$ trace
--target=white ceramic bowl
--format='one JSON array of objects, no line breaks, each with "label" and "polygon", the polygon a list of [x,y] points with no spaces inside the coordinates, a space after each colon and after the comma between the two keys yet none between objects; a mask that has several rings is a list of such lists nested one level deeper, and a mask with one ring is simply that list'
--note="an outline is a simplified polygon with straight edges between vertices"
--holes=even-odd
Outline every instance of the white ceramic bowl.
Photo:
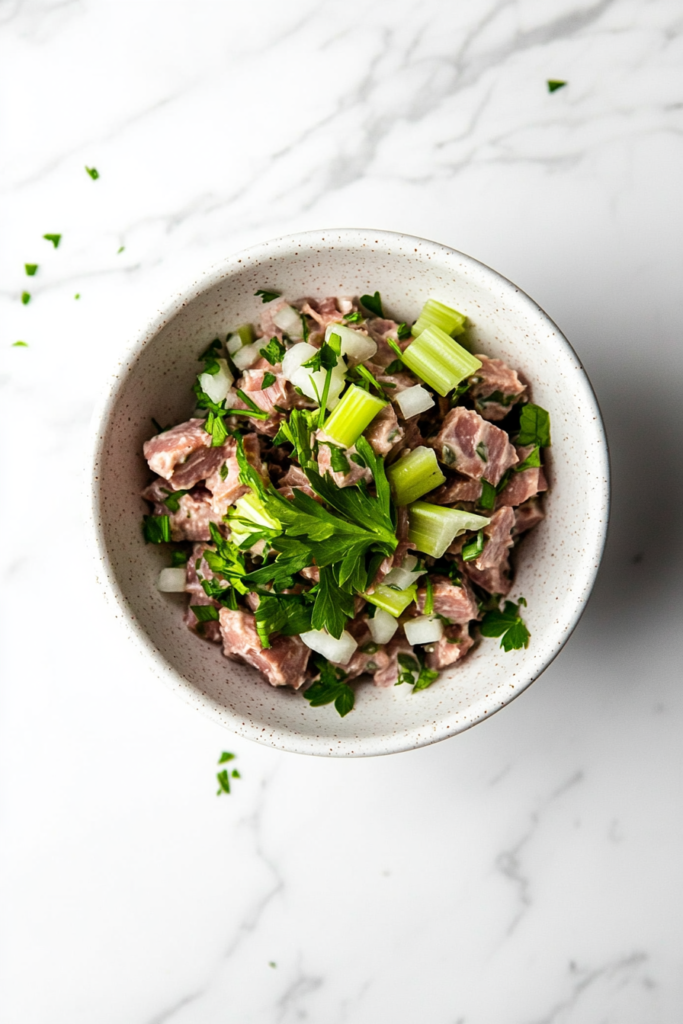
[{"label": "white ceramic bowl", "polygon": [[[323,755],[353,756],[383,754],[419,747],[461,732],[505,706],[539,676],[558,653],[578,621],[594,581],[602,553],[608,519],[608,453],[598,405],[580,361],[559,330],[538,305],[513,284],[471,257],[439,244],[390,232],[346,229],[315,232],[270,241],[224,260],[173,302],[135,340],[108,387],[95,418],[90,513],[99,563],[98,574],[109,602],[151,670],[192,705],[239,734],[284,750]],[[553,446],[549,458],[550,490],[546,498],[546,518],[517,549],[514,594],[526,596],[530,648],[505,654],[494,639],[486,639],[460,664],[445,672],[431,688],[415,694],[407,685],[386,690],[365,684],[358,686],[355,709],[342,720],[331,705],[312,709],[301,694],[271,687],[252,669],[226,660],[217,647],[196,637],[181,624],[184,596],[159,594],[155,586],[158,571],[169,559],[164,547],[144,544],[139,523],[147,508],[139,494],[149,478],[141,443],[151,435],[151,417],[169,425],[187,419],[193,407],[190,388],[198,371],[197,356],[212,339],[240,323],[258,320],[262,304],[253,294],[259,288],[274,289],[289,297],[363,294],[380,290],[387,311],[398,320],[413,321],[430,295],[463,311],[471,321],[474,349],[509,362],[531,382],[533,401],[550,411]]]}]

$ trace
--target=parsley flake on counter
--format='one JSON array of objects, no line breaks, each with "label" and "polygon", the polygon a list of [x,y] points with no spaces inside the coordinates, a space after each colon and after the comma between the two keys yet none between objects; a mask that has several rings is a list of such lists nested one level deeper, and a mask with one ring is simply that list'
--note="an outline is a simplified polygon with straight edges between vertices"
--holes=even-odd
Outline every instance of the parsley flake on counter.
[{"label": "parsley flake on counter", "polygon": [[268,966],[272,968],[276,968],[277,966],[277,965],[274,961],[270,961],[268,965]]},{"label": "parsley flake on counter", "polygon": [[[217,796],[223,793],[230,794],[231,790],[230,779],[240,779],[242,774],[236,769],[224,769],[216,774],[219,787],[217,791]],[[230,752],[223,751],[218,761],[219,766],[230,762],[234,760],[236,755]]]},{"label": "parsley flake on counter", "polygon": [[368,310],[375,315],[383,318],[384,316],[380,293],[376,290],[373,295],[361,295],[360,300],[361,304]]},{"label": "parsley flake on counter", "polygon": [[122,245],[122,247],[121,245],[117,251],[117,254],[119,254],[125,251],[125,246]]},{"label": "parsley flake on counter", "polygon": [[552,93],[565,86],[568,84],[566,80],[547,80],[547,85],[549,93]]},{"label": "parsley flake on counter", "polygon": [[92,180],[96,180],[101,176],[95,167],[90,168],[86,164],[85,169],[87,173],[91,178]]},{"label": "parsley flake on counter", "polygon": [[56,250],[59,246],[62,236],[61,234],[47,234],[41,236],[46,240],[50,241],[53,245]]},{"label": "parsley flake on counter", "polygon": [[21,296],[21,300],[22,304],[26,305],[30,302],[31,298],[31,294],[25,291],[23,291]]},{"label": "parsley flake on counter", "polygon": [[281,296],[280,292],[271,291],[260,289],[254,293],[256,297],[260,297],[263,304],[273,301]]},{"label": "parsley flake on counter", "polygon": [[80,293],[76,293],[74,296],[75,301],[76,300],[80,300],[81,296],[81,294]]},{"label": "parsley flake on counter", "polygon": [[29,347],[28,345],[25,341],[19,340],[12,343],[12,347]]},{"label": "parsley flake on counter", "polygon": [[25,264],[25,272],[27,276],[35,276],[39,265],[35,264]]},{"label": "parsley flake on counter", "polygon": [[542,408],[532,403],[527,403],[521,408],[520,417],[520,431],[515,443],[520,446],[532,445],[542,447],[547,447],[551,446],[550,431],[550,418],[548,412]]},{"label": "parsley flake on counter", "polygon": [[143,534],[146,542],[159,544],[170,542],[171,538],[170,519],[169,515],[145,515],[143,518]]},{"label": "parsley flake on counter", "polygon": [[497,609],[486,612],[480,627],[482,635],[486,637],[502,637],[500,646],[507,652],[518,649],[527,648],[529,644],[530,634],[519,613],[520,604],[526,605],[526,601],[521,597],[518,605],[506,600],[503,611]]},{"label": "parsley flake on counter", "polygon": [[273,366],[282,362],[286,349],[285,345],[281,343],[277,337],[273,337],[265,347],[259,350],[261,355]]},{"label": "parsley flake on counter", "polygon": [[219,765],[226,763],[235,759],[236,755],[233,753],[224,751],[221,755],[218,762]]}]

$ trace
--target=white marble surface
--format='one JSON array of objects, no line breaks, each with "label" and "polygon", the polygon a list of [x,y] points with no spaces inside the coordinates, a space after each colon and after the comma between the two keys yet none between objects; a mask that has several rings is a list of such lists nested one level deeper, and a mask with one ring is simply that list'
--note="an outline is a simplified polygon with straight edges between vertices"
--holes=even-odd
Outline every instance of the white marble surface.
[{"label": "white marble surface", "polygon": [[[457,1024],[677,1024],[683,1017],[681,693],[681,321],[683,126],[683,12],[679,2],[445,2],[115,2],[111,0],[1,0],[0,5],[3,165],[0,183],[0,363],[4,449],[1,744],[2,884],[0,1016],[5,1024],[343,1024]],[[563,653],[536,686],[484,726],[420,752],[367,761],[308,760],[239,741],[194,714],[153,681],[106,614],[96,592],[77,507],[83,445],[96,392],[119,349],[179,284],[226,253],[279,233],[331,225],[383,226],[445,241],[497,268],[534,296],[563,327],[590,372],[603,407],[613,452],[614,520],[603,568],[587,613]],[[243,776],[230,797],[215,798],[214,765],[222,749],[235,750]],[[557,77],[571,84],[550,96],[544,80]],[[58,251],[40,238],[45,231],[64,234]],[[35,279],[22,276],[23,262],[40,263]],[[83,165],[97,166],[102,178],[91,182]]]}]

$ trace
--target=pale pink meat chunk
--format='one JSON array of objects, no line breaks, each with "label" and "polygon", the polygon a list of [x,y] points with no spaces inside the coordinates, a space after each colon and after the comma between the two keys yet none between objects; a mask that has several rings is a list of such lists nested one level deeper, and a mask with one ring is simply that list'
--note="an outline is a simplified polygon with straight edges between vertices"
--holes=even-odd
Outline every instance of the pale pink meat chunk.
[{"label": "pale pink meat chunk", "polygon": [[388,404],[376,416],[364,433],[365,437],[377,455],[386,456],[395,444],[399,443],[404,438],[404,429],[399,426],[396,413],[392,405]]},{"label": "pale pink meat chunk", "polygon": [[[448,578],[436,575],[431,578],[433,593],[433,614],[441,615],[453,623],[464,624],[479,616],[476,599],[467,581],[463,577],[461,586],[456,586]],[[425,587],[419,587],[417,595],[418,599],[417,606],[420,613],[424,613],[427,592]]]},{"label": "pale pink meat chunk", "polygon": [[[219,450],[222,454],[220,463],[206,481],[206,486],[212,495],[211,501],[213,510],[220,516],[225,515],[229,507],[250,490],[248,486],[242,484],[239,478],[240,470],[236,455],[237,449],[236,439],[231,437]],[[261,460],[258,438],[254,432],[243,436],[243,445],[246,458],[264,480],[267,480],[267,474]]]},{"label": "pale pink meat chunk", "polygon": [[319,498],[312,489],[304,472],[300,467],[292,463],[285,474],[280,478],[280,486],[277,488],[280,493],[290,501],[294,496],[294,487],[320,503],[322,499]]},{"label": "pale pink meat chunk", "polygon": [[[542,467],[531,467],[520,472],[513,472],[507,484],[497,497],[497,507],[508,505],[517,506],[522,504],[529,499],[546,490],[548,486]],[[519,464],[523,462],[533,450],[533,446],[516,447]]]},{"label": "pale pink meat chunk", "polygon": [[176,465],[198,450],[211,445],[211,435],[204,430],[204,420],[196,418],[178,425],[157,435],[144,443],[143,452],[151,470],[159,476],[170,479]]},{"label": "pale pink meat chunk", "polygon": [[272,337],[276,337],[282,342],[283,334],[281,329],[276,326],[273,320],[273,315],[275,314],[285,306],[290,304],[283,298],[279,298],[274,300],[266,305],[261,314],[260,322],[261,336],[264,342],[264,347]]},{"label": "pale pink meat chunk", "polygon": [[515,522],[515,514],[512,507],[506,506],[494,513],[489,524],[484,529],[485,544],[482,552],[476,560],[462,563],[465,572],[472,581],[490,593],[504,595],[508,593],[512,584],[509,574],[509,551],[513,543],[512,532]]},{"label": "pale pink meat chunk", "polygon": [[472,479],[457,475],[453,479],[439,488],[424,499],[431,503],[448,506],[466,502],[476,502],[481,497],[482,487],[480,480]]},{"label": "pale pink meat chunk", "polygon": [[426,658],[426,665],[428,669],[440,671],[462,659],[473,645],[474,641],[469,634],[467,624],[446,626],[442,639],[435,643],[428,652]]},{"label": "pale pink meat chunk", "polygon": [[[321,441],[318,451],[318,471],[323,478],[328,472],[337,487],[344,488],[357,484],[361,479],[369,483],[373,478],[369,468],[357,464],[350,456],[357,454],[355,445],[343,452],[348,461],[349,469],[347,473],[332,470],[330,445]],[[328,436],[318,432],[318,439]]]},{"label": "pale pink meat chunk", "polygon": [[[384,647],[374,644],[367,623],[367,615],[362,610],[351,622],[347,624],[346,628],[357,641],[358,647],[351,659],[346,665],[340,666],[349,680],[364,674],[373,674],[387,669],[391,663],[391,658],[387,653]],[[362,649],[369,646],[367,651]]]},{"label": "pale pink meat chunk", "polygon": [[224,447],[214,447],[202,448],[194,453],[183,463],[177,466],[172,475],[169,482],[175,490],[188,490],[214,473],[222,465]]},{"label": "pale pink meat chunk", "polygon": [[168,481],[158,478],[141,493],[144,499],[154,504],[153,515],[168,515],[172,541],[205,541],[210,540],[209,522],[221,523],[221,515],[214,511],[211,504],[211,494],[203,487],[198,487],[178,498],[178,511],[172,511],[164,502],[170,495],[166,492],[174,493]]},{"label": "pale pink meat chunk", "polygon": [[[474,400],[477,412],[486,420],[497,421],[505,418],[513,404],[522,398],[526,390],[526,386],[519,378],[517,372],[502,361],[479,354],[475,357],[483,364],[470,379],[472,383],[469,393]],[[496,395],[496,400],[491,400],[491,395]]]},{"label": "pale pink meat chunk", "polygon": [[271,647],[263,649],[256,628],[254,614],[241,610],[235,611],[222,607],[219,612],[224,654],[229,657],[240,658],[264,674],[272,686],[289,686],[297,690],[305,680],[305,672],[310,652],[298,636],[288,637],[283,636],[271,637]]},{"label": "pale pink meat chunk", "polygon": [[518,535],[528,531],[540,523],[544,517],[544,512],[541,506],[541,501],[537,498],[532,498],[515,509],[515,522],[514,533]]},{"label": "pale pink meat chunk", "polygon": [[447,466],[461,474],[476,479],[484,479],[494,486],[498,483],[505,471],[519,461],[514,447],[510,442],[506,432],[486,421],[478,413],[459,406],[449,411],[433,444],[438,457]]},{"label": "pale pink meat chunk", "polygon": [[398,662],[398,656],[401,654],[409,655],[414,657],[414,652],[412,647],[407,641],[404,635],[396,636],[386,645],[385,650],[389,660],[386,666],[375,672],[373,679],[374,685],[381,688],[388,688],[394,686],[397,682],[400,669]]},{"label": "pale pink meat chunk", "polygon": [[[275,406],[285,409],[292,408],[293,390],[289,382],[282,376],[280,364],[274,367],[267,364],[264,368],[252,368],[245,371],[243,377],[238,381],[236,386],[245,392],[261,410],[270,413],[274,411]],[[275,382],[265,388],[261,387],[266,373],[272,373],[276,378]],[[238,395],[235,407],[240,408]]]},{"label": "pale pink meat chunk", "polygon": [[[350,300],[338,299],[334,297],[329,297],[321,301],[310,299],[303,303],[301,307],[302,312],[312,318],[319,326],[321,331],[325,331],[330,324],[337,323],[343,323],[343,316],[345,312],[351,312],[354,304]],[[345,307],[342,311],[341,305]],[[347,308],[350,303],[351,308]]]}]

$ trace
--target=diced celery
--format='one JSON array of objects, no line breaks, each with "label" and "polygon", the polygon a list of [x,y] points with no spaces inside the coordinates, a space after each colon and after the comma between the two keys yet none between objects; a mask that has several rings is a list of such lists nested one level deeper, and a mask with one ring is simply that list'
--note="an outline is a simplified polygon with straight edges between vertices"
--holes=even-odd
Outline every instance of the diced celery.
[{"label": "diced celery", "polygon": [[414,584],[405,590],[399,591],[381,584],[375,587],[374,591],[363,595],[368,602],[398,618],[415,599],[418,585]]},{"label": "diced celery", "polygon": [[[228,350],[232,355],[239,347],[252,344],[254,340],[254,331],[251,324],[247,323],[236,327],[228,338]],[[239,345],[236,344],[236,338],[239,338]]]},{"label": "diced celery", "polygon": [[412,341],[403,352],[402,359],[406,366],[444,397],[461,381],[475,372],[483,364],[439,327],[428,326],[423,329],[418,338]]},{"label": "diced celery", "polygon": [[[270,515],[257,495],[251,492],[236,501],[230,517],[231,540],[236,544],[240,544],[249,536],[256,532],[267,530],[272,531],[276,534],[281,532],[282,526],[279,520]],[[251,523],[254,528],[249,528]]]},{"label": "diced celery", "polygon": [[445,477],[439,467],[434,450],[423,446],[418,446],[405,457],[400,459],[387,468],[387,474],[392,490],[395,504],[399,506],[408,505],[445,482]]},{"label": "diced celery", "polygon": [[439,559],[446,551],[456,537],[467,531],[479,530],[488,525],[491,519],[468,512],[446,508],[429,503],[417,501],[409,507],[409,538],[419,551]]},{"label": "diced celery", "polygon": [[467,317],[447,305],[430,298],[425,303],[418,319],[412,327],[411,334],[415,339],[427,326],[435,326],[451,336],[458,336],[464,332]]},{"label": "diced celery", "polygon": [[353,384],[346,391],[324,425],[324,431],[331,439],[345,448],[351,447],[379,412],[388,404]]}]

